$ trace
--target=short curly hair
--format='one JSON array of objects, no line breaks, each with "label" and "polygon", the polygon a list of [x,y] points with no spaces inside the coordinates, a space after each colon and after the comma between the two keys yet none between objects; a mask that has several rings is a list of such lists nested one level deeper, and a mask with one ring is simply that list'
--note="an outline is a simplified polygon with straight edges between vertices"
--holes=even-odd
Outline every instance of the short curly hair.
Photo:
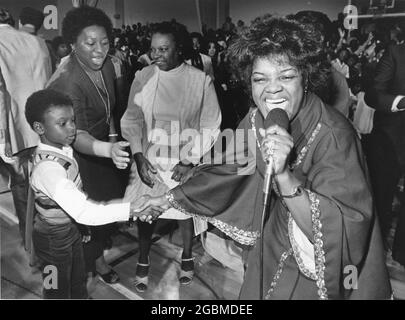
[{"label": "short curly hair", "polygon": [[184,25],[177,22],[167,21],[162,22],[154,24],[151,29],[151,34],[152,36],[157,33],[164,34],[168,34],[172,35],[177,48],[180,53],[180,59],[186,60],[190,58],[192,50],[192,43],[190,35],[187,29]]},{"label": "short curly hair", "polygon": [[105,12],[97,8],[86,6],[81,6],[81,7],[72,9],[68,12],[63,20],[62,25],[62,37],[66,40],[68,44],[74,44],[77,40],[78,37],[84,28],[96,25],[104,28],[109,40],[113,39],[112,38],[113,28],[112,23],[110,19],[105,13]]},{"label": "short curly hair", "polygon": [[33,93],[32,95],[28,97],[25,107],[25,116],[32,129],[34,122],[44,122],[44,114],[51,108],[57,106],[73,106],[71,99],[67,96],[57,91],[50,89],[45,89]]},{"label": "short curly hair", "polygon": [[313,92],[327,80],[329,70],[318,63],[323,54],[322,36],[319,32],[310,26],[301,24],[296,21],[284,18],[275,18],[267,16],[256,18],[251,26],[232,40],[228,49],[228,57],[232,68],[235,73],[245,84],[248,92],[251,92],[251,76],[253,64],[257,58],[268,58],[273,56],[277,59],[282,58],[286,58],[289,64],[295,67],[301,72],[309,90]]}]

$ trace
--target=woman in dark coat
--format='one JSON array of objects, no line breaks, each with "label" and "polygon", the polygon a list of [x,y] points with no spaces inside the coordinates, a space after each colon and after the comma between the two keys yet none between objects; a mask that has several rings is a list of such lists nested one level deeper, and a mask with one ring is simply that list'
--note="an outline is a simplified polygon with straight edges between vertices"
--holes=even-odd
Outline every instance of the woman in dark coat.
[{"label": "woman in dark coat", "polygon": [[[114,111],[116,107],[116,75],[114,67],[108,54],[110,40],[112,33],[112,23],[103,11],[92,7],[83,6],[72,10],[67,13],[62,25],[62,34],[65,40],[72,45],[73,50],[67,61],[63,63],[49,81],[48,87],[66,94],[72,99],[76,118],[77,136],[73,146],[76,152],[75,156],[78,162],[84,190],[90,198],[96,201],[105,201],[123,197],[125,190],[124,176],[117,167],[122,169],[126,168],[129,154],[122,150],[129,144],[122,142],[117,142],[118,135],[114,123]],[[84,249],[87,271],[92,273],[99,272],[103,280],[109,283],[117,282],[120,278],[108,265],[104,259],[103,253],[111,227],[84,227]]]}]

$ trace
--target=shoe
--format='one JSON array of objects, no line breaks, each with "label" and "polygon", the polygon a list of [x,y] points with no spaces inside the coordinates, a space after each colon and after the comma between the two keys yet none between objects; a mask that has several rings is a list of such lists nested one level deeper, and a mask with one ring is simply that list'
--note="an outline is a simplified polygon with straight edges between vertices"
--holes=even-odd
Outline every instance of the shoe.
[{"label": "shoe", "polygon": [[119,282],[120,279],[117,273],[112,269],[108,272],[109,273],[103,274],[98,273],[102,280],[107,283],[110,284],[114,284],[118,282]]},{"label": "shoe", "polygon": [[183,270],[183,262],[187,262],[190,261],[194,262],[194,258],[193,256],[193,258],[183,259],[182,257],[182,263],[179,277],[179,281],[181,285],[188,285],[192,282],[194,274],[194,263],[193,264],[193,269],[188,271]]},{"label": "shoe", "polygon": [[[138,292],[142,292],[141,293],[146,291],[148,287],[148,281],[149,277],[148,274],[146,276],[141,277],[137,275],[136,276],[134,282],[135,287]],[[146,264],[143,264],[138,262],[137,265],[137,272],[135,273],[138,273],[138,267],[147,268],[146,272],[148,273],[149,272],[149,269],[150,263]]]}]

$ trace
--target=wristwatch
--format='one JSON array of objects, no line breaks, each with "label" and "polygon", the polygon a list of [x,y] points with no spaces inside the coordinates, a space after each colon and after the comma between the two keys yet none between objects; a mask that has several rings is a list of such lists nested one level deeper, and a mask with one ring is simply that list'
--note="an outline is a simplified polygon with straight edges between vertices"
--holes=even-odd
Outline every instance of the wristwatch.
[{"label": "wristwatch", "polygon": [[304,191],[303,187],[300,185],[298,186],[297,186],[293,189],[293,193],[289,195],[279,195],[283,198],[292,198],[297,197],[302,195]]}]

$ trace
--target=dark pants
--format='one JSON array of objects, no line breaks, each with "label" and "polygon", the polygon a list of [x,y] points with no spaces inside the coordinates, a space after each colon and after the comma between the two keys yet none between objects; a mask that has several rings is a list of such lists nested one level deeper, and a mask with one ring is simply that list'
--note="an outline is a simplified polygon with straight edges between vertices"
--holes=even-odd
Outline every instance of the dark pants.
[{"label": "dark pants", "polygon": [[[96,201],[108,201],[114,199],[123,198],[128,177],[128,170],[118,170],[110,159],[91,156],[80,154],[76,154],[76,158],[78,162],[83,185],[83,189],[91,200]],[[115,224],[109,224],[109,225],[85,227],[80,230],[90,229],[91,235],[91,240],[83,245],[86,264],[86,271],[96,273],[96,260],[103,255],[103,250],[107,247],[107,243],[111,236],[115,228]]]},{"label": "dark pants", "polygon": [[85,265],[81,237],[77,227],[73,222],[62,224],[50,224],[42,219],[38,213],[35,219],[33,234],[33,243],[37,257],[41,260],[43,275],[43,295],[44,299],[87,299],[88,295],[86,285],[86,278]]},{"label": "dark pants", "polygon": [[24,241],[25,237],[25,232],[26,212],[27,208],[28,186],[28,165],[27,161],[16,156],[14,163],[5,163],[0,157],[0,165],[4,166],[8,172],[10,177],[10,187],[12,194],[14,205],[19,222],[19,229],[21,236]]},{"label": "dark pants", "polygon": [[392,222],[392,205],[398,182],[401,176],[401,170],[394,147],[384,133],[376,130],[369,135],[362,138],[364,150],[365,150],[373,192],[374,199],[381,228],[383,240],[386,241]]},{"label": "dark pants", "polygon": [[397,223],[394,240],[392,252],[393,259],[398,262],[402,265],[405,266],[405,192],[402,192],[401,206],[398,218]]},{"label": "dark pants", "polygon": [[[81,225],[81,235],[91,234],[91,239],[88,243],[83,243],[84,256],[86,268],[86,272],[88,273],[92,272],[93,276],[97,273],[96,260],[103,255],[104,250],[107,246],[106,242],[112,234],[112,229],[115,224],[106,224],[108,225],[96,226],[85,226]],[[89,231],[82,231],[87,229]]]},{"label": "dark pants", "polygon": [[[392,220],[392,205],[398,182],[401,176],[405,173],[403,168],[400,164],[394,147],[384,133],[375,130],[368,136],[364,137],[363,144],[366,154],[375,201],[383,238],[386,243]],[[393,259],[405,266],[405,197],[403,193],[400,200],[401,206],[399,211],[392,250]]]}]

